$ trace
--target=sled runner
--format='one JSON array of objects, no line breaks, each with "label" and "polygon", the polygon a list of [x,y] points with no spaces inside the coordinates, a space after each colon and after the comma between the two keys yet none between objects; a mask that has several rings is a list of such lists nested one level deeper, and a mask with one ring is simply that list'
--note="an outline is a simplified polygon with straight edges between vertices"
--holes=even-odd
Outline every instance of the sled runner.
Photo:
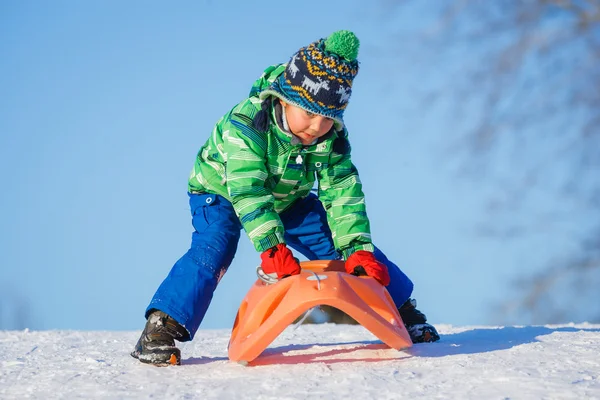
[{"label": "sled runner", "polygon": [[253,285],[242,302],[234,323],[228,349],[229,359],[238,362],[249,362],[257,358],[282,331],[301,315],[315,306],[326,305],[340,309],[358,322],[391,348],[400,349],[411,347],[412,342],[395,305],[385,287],[372,278],[365,276],[356,277],[345,272],[343,261],[335,260],[301,262],[302,274],[283,279],[274,284],[268,284],[259,279]]}]

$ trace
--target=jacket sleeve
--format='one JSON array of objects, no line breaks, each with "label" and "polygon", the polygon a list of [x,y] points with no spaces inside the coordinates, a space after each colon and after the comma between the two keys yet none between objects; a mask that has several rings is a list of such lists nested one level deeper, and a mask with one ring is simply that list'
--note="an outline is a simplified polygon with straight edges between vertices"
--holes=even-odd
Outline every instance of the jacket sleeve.
[{"label": "jacket sleeve", "polygon": [[328,167],[317,174],[319,182],[319,197],[327,212],[327,217],[336,249],[340,251],[345,259],[358,250],[375,251],[371,240],[370,225],[366,212],[365,198],[357,169],[353,164],[350,157],[351,149],[347,137],[347,133],[344,127],[344,131],[339,133],[339,137],[335,140]]},{"label": "jacket sleeve", "polygon": [[262,252],[280,243],[284,243],[284,228],[279,216],[274,209],[274,197],[271,191],[264,185],[268,175],[266,159],[267,140],[266,133],[262,133],[253,128],[251,116],[242,113],[233,113],[224,122],[223,127],[224,151],[227,155],[227,160],[225,168],[228,194],[238,217],[257,251]]}]

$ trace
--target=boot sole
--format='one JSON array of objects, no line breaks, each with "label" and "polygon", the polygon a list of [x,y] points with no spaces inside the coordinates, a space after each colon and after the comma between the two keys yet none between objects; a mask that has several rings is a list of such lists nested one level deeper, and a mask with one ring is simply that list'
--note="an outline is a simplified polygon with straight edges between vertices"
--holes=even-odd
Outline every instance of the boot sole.
[{"label": "boot sole", "polygon": [[[181,365],[180,359],[175,352],[171,354],[168,360],[158,360],[155,358],[153,359],[145,357],[141,357],[140,358],[141,354],[135,351],[129,354],[134,358],[138,359],[142,363],[151,365],[159,367],[166,367],[170,366]],[[156,356],[155,354],[152,355]]]}]

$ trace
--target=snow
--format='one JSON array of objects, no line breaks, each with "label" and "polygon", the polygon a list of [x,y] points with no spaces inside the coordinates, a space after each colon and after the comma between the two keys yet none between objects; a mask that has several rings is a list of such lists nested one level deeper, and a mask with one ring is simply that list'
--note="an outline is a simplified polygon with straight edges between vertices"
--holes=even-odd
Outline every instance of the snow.
[{"label": "snow", "polygon": [[192,342],[181,343],[183,366],[161,368],[142,364],[129,355],[141,332],[35,331],[0,331],[0,398],[147,398],[220,399],[344,399],[455,398],[527,399],[556,398],[564,399],[600,398],[600,325],[582,324],[512,327],[461,327],[438,325],[443,340],[433,344],[420,344],[404,351],[389,349],[361,326],[324,324],[302,326],[284,331],[259,359],[247,366],[227,361],[228,330],[200,330]]}]

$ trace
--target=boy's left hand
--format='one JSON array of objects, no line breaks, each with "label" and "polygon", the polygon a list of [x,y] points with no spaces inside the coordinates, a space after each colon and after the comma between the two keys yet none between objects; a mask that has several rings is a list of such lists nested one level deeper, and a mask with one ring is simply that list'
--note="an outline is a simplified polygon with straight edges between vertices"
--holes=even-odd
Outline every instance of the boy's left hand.
[{"label": "boy's left hand", "polygon": [[387,266],[376,259],[373,253],[361,250],[352,254],[345,262],[345,268],[347,273],[359,276],[362,275],[368,275],[375,279],[383,285],[386,286],[390,283],[390,279]]}]

